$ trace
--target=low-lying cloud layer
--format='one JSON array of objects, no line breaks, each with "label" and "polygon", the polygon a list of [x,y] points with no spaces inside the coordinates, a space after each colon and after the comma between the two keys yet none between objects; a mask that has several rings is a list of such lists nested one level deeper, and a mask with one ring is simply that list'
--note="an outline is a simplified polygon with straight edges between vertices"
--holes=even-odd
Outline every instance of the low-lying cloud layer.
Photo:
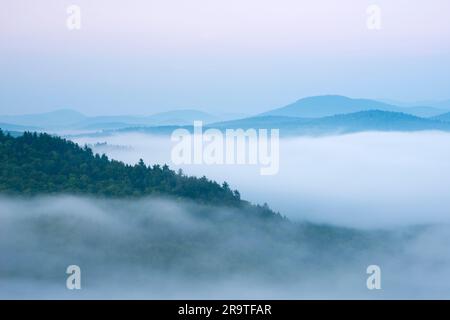
[{"label": "low-lying cloud layer", "polygon": [[[155,299],[240,298],[262,299],[357,298],[446,298],[450,287],[450,256],[447,249],[450,244],[450,228],[446,226],[371,232],[306,225],[282,225],[261,223],[229,209],[207,207],[166,199],[143,199],[135,201],[94,199],[65,196],[31,198],[0,198],[0,298],[151,298]],[[382,290],[368,290],[366,286],[366,267],[372,264],[380,265]],[[66,267],[77,264],[81,269],[81,290],[66,290]]]},{"label": "low-lying cloud layer", "polygon": [[133,164],[142,158],[149,164],[158,163],[168,163],[173,169],[182,168],[187,173],[228,182],[235,188],[239,190],[244,198],[259,203],[268,202],[271,207],[292,219],[328,223],[354,227],[373,228],[381,228],[420,224],[450,222],[450,198],[447,193],[450,188],[450,134],[438,132],[400,133],[389,133],[372,132],[347,135],[316,138],[305,137],[290,139],[282,139],[280,145],[280,169],[278,174],[273,176],[260,176],[258,166],[242,165],[192,165],[176,166],[171,163],[170,153],[172,144],[169,138],[137,134],[116,135],[102,138],[84,138],[76,139],[80,144],[106,141],[110,144],[132,147],[127,149],[112,147],[93,148],[98,152],[106,152],[109,156]]},{"label": "low-lying cloud layer", "polygon": [[[199,205],[179,200],[148,198],[137,200],[114,200],[59,196],[28,198],[0,198],[0,298],[175,298],[182,299],[211,298],[291,299],[326,298],[447,298],[450,291],[450,199],[447,194],[450,186],[450,134],[427,132],[423,133],[367,133],[330,137],[280,140],[280,172],[274,176],[260,176],[258,166],[233,166],[195,165],[182,167],[186,173],[228,182],[240,191],[244,198],[257,203],[266,202],[291,220],[324,223],[329,226],[305,223],[267,223],[251,217],[240,211]],[[136,163],[141,157],[149,164],[166,163],[175,169],[170,160],[171,144],[169,138],[134,134],[96,138],[80,138],[75,140],[81,144],[108,141],[107,145],[96,146],[93,150],[130,163]],[[66,290],[66,268],[70,265],[80,265],[82,273],[82,290]],[[373,264],[381,267],[381,290],[368,290],[366,268]]]}]

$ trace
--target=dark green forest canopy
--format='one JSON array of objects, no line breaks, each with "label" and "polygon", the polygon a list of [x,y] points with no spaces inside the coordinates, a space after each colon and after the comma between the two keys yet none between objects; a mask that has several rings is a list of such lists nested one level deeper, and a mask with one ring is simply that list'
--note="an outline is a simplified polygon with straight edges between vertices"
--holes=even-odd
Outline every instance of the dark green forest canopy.
[{"label": "dark green forest canopy", "polygon": [[200,203],[249,209],[265,216],[280,216],[269,209],[267,205],[255,206],[241,199],[238,191],[233,191],[225,181],[222,185],[205,177],[198,178],[184,175],[181,171],[175,172],[166,165],[158,165],[148,166],[141,160],[136,165],[128,165],[116,160],[110,159],[105,155],[94,154],[89,147],[82,147],[71,141],[44,133],[39,134],[26,132],[21,136],[13,137],[0,131],[0,193],[7,194],[29,195],[62,193],[90,195],[119,198],[159,195],[193,200]]}]

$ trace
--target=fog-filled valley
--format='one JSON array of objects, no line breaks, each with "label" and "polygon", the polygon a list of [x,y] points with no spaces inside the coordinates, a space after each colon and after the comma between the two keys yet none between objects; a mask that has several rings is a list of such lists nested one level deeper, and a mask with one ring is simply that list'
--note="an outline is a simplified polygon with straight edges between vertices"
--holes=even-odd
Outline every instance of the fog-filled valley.
[{"label": "fog-filled valley", "polygon": [[[2,256],[0,270],[2,287],[1,298],[64,298],[187,299],[242,298],[255,299],[368,298],[443,298],[449,289],[450,269],[450,257],[447,250],[450,239],[450,229],[446,225],[400,228],[390,231],[374,230],[366,231],[308,224],[294,224],[287,221],[265,222],[235,210],[199,205],[190,202],[153,198],[130,201],[67,196],[49,196],[29,199],[17,198],[1,198],[0,249]],[[382,269],[382,290],[369,291],[366,286],[366,267],[377,263]],[[69,291],[65,287],[66,276],[65,270],[71,263],[81,267],[82,290]]]},{"label": "fog-filled valley", "polygon": [[[176,165],[171,162],[171,137],[134,134],[71,138],[79,144],[92,146],[94,152],[105,153],[111,158],[134,164],[141,158],[148,164],[167,164],[173,169],[181,168],[189,175],[206,176],[219,182],[227,181],[233,189],[238,189],[243,199],[259,204],[266,203],[287,219],[263,219],[243,208],[197,203],[191,200],[168,196],[148,196],[130,199],[110,198],[102,196],[61,194],[27,196],[19,195],[3,195],[0,199],[0,274],[1,298],[109,298],[194,299],[234,298],[265,299],[360,298],[365,299],[394,298],[445,298],[450,290],[450,233],[449,218],[450,200],[447,195],[450,181],[450,134],[437,132],[405,133],[368,132],[357,134],[311,138],[280,139],[280,167],[277,175],[261,176],[258,165]],[[81,266],[83,290],[69,291],[65,286],[67,265]],[[366,268],[370,265],[381,266],[382,290],[368,290]]]},{"label": "fog-filled valley", "polygon": [[137,163],[141,157],[147,163],[166,163],[173,169],[182,168],[186,173],[199,176],[206,176],[219,182],[226,181],[235,189],[239,190],[244,198],[256,203],[268,203],[272,208],[293,220],[302,220],[361,228],[386,228],[399,226],[450,222],[450,199],[447,194],[450,187],[450,134],[439,132],[404,133],[368,132],[363,133],[315,138],[303,137],[280,140],[279,170],[278,174],[266,176],[260,175],[260,165],[206,165],[175,165],[171,160],[171,149],[174,145],[170,137],[139,134],[124,134],[95,137],[78,137],[73,140],[81,145],[88,144],[98,153],[105,153],[113,158],[132,164]]}]

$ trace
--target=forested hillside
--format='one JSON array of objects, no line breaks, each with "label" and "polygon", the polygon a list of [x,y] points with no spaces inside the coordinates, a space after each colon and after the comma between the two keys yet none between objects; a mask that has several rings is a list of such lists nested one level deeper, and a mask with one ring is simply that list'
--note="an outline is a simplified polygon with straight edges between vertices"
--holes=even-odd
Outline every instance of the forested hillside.
[{"label": "forested hillside", "polygon": [[158,165],[148,166],[142,161],[132,166],[119,161],[110,159],[105,155],[93,154],[92,150],[86,146],[83,148],[70,141],[43,133],[43,134],[25,132],[22,136],[13,137],[0,131],[0,193],[30,195],[52,193],[85,194],[107,197],[138,197],[150,195],[160,195],[191,199],[204,204],[238,207],[247,207],[269,216],[275,214],[266,206],[251,206],[245,201],[241,200],[239,192],[231,190],[226,182],[221,185],[204,177],[200,178],[187,176],[180,172],[173,171],[166,165]]}]

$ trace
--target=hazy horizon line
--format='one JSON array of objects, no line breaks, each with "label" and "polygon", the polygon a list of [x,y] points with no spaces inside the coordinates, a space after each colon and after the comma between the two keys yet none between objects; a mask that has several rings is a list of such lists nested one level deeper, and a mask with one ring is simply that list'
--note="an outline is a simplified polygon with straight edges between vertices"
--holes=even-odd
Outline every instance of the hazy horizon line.
[{"label": "hazy horizon line", "polygon": [[361,99],[372,100],[400,107],[423,107],[438,108],[428,104],[436,104],[450,102],[450,99],[441,99],[433,98],[407,101],[398,99],[385,98],[357,97],[336,93],[331,93],[327,94],[307,95],[295,100],[284,104],[271,107],[267,109],[265,108],[256,112],[240,112],[231,110],[227,112],[217,112],[217,110],[210,110],[210,108],[190,106],[169,108],[149,113],[95,113],[95,114],[82,111],[75,107],[63,107],[46,109],[39,112],[17,113],[1,113],[0,116],[22,116],[37,115],[62,111],[68,111],[75,112],[86,117],[121,116],[148,117],[175,111],[185,111],[202,112],[214,116],[218,116],[234,114],[240,114],[246,116],[252,116],[281,108],[304,99],[318,97],[343,97],[355,100]]}]

